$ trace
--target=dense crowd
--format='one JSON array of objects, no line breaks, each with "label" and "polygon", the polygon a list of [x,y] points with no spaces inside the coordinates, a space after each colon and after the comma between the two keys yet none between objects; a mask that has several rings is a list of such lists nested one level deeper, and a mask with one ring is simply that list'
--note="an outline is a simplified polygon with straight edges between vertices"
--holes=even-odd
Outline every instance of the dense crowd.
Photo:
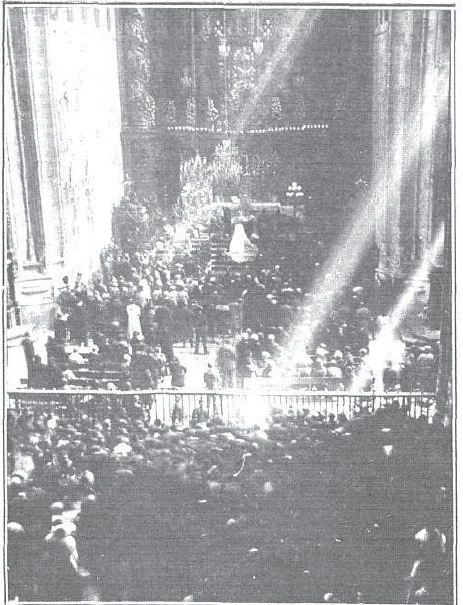
[{"label": "dense crowd", "polygon": [[8,412],[8,541],[9,597],[24,600],[136,600],[348,602],[452,603],[452,495],[451,442],[445,429],[409,419],[395,402],[374,415],[360,412],[350,422],[343,416],[311,416],[308,411],[286,416],[276,411],[266,429],[226,426],[217,419],[211,422],[200,405],[189,424],[172,426],[150,421],[137,398],[114,398],[105,402],[104,397],[93,407],[46,411],[33,405]]},{"label": "dense crowd", "polygon": [[[114,247],[104,254],[100,273],[86,284],[80,273],[73,284],[65,276],[60,292],[54,334],[47,343],[47,364],[36,355],[30,334],[23,341],[30,387],[75,389],[90,386],[115,392],[60,406],[21,405],[8,411],[8,541],[9,597],[24,600],[117,600],[395,602],[451,602],[452,485],[450,440],[444,428],[410,420],[396,401],[373,416],[360,407],[352,420],[341,413],[315,416],[308,410],[289,415],[276,410],[265,428],[225,425],[217,413],[215,393],[200,401],[187,419],[176,405],[166,425],[152,417],[148,394],[118,396],[117,391],[189,386],[187,369],[176,356],[177,344],[209,357],[203,383],[208,391],[244,386],[255,378],[271,381],[278,373],[304,309],[317,315],[325,304],[314,292],[328,255],[325,244],[288,218],[263,214],[257,221],[259,257],[251,264],[214,271],[207,255],[190,248],[195,229],[181,236],[166,222],[153,244],[128,251]],[[295,377],[307,383],[349,389],[368,361],[372,340],[381,329],[389,307],[367,261],[346,292],[336,296],[336,304],[293,361]],[[437,345],[400,341],[400,352],[386,364],[381,378],[386,391],[429,390],[436,374]],[[374,389],[372,377],[361,388]]]},{"label": "dense crowd", "polygon": [[[189,245],[197,229],[192,228],[181,241],[176,240],[176,230],[166,222],[161,233],[152,245],[126,252],[114,247],[103,256],[101,272],[87,285],[79,273],[73,286],[65,276],[59,297],[54,336],[47,345],[47,365],[35,355],[30,337],[23,342],[29,373],[29,386],[37,388],[69,388],[82,384],[96,388],[147,389],[167,385],[166,377],[171,376],[169,385],[181,388],[187,384],[186,368],[175,355],[174,345],[190,346],[196,354],[211,354],[210,343],[219,343],[215,362],[219,376],[216,387],[244,386],[246,379],[274,377],[280,356],[287,348],[303,309],[310,305],[315,315],[324,304],[313,291],[328,255],[323,242],[301,231],[302,227],[288,217],[263,214],[259,218],[259,256],[250,266],[230,268],[221,273],[212,271],[209,257],[193,252]],[[348,389],[362,370],[368,355],[370,342],[381,328],[384,310],[377,302],[385,298],[374,278],[374,270],[367,263],[362,265],[354,287],[340,297],[335,307],[306,349],[306,355],[294,361],[294,376],[320,388]],[[434,390],[438,346],[417,342],[404,343],[403,351],[385,366],[382,384],[386,390]],[[84,367],[94,371],[92,380],[78,381]],[[361,388],[370,389],[374,383],[368,379]],[[333,275],[334,285],[340,276]]]}]

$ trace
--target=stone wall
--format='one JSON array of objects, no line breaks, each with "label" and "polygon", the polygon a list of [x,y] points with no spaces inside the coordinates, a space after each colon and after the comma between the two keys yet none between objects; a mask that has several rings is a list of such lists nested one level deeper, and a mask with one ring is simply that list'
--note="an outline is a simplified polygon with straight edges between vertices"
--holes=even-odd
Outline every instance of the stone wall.
[{"label": "stone wall", "polygon": [[[7,151],[5,187],[8,209],[8,244],[14,251],[17,263],[17,300],[23,311],[24,320],[33,323],[48,323],[50,310],[63,276],[67,274],[72,281],[77,271],[87,276],[98,267],[100,250],[111,240],[111,209],[121,199],[123,183],[120,101],[115,12],[113,8],[71,5],[67,7],[29,8],[10,7],[7,11],[7,46],[5,111],[8,127],[5,134]],[[43,307],[43,313],[37,314],[37,307]]]}]

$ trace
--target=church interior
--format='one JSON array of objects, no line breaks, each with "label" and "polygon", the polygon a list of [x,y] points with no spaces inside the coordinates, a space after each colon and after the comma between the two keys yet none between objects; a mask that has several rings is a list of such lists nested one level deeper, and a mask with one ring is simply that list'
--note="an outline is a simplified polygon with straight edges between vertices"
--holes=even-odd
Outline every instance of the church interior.
[{"label": "church interior", "polygon": [[355,9],[302,7],[214,7],[77,5],[9,6],[5,12],[4,77],[4,206],[7,469],[8,599],[23,601],[179,601],[406,603],[453,603],[453,459],[452,448],[454,273],[452,70],[453,11],[449,9]]}]

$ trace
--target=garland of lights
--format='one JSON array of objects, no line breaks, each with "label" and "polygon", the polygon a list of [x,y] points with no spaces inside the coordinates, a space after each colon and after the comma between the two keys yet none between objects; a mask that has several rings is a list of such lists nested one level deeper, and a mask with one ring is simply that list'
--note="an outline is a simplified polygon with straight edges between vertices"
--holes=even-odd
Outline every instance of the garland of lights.
[{"label": "garland of lights", "polygon": [[[328,129],[330,124],[326,124],[308,123],[310,124],[269,127],[265,128],[249,129],[241,131],[232,130],[228,132],[231,134],[264,134],[294,131],[298,132],[303,131],[317,129]],[[224,134],[226,129],[218,128],[198,127],[188,126],[168,126],[167,129],[169,131],[202,133],[207,134]]]}]

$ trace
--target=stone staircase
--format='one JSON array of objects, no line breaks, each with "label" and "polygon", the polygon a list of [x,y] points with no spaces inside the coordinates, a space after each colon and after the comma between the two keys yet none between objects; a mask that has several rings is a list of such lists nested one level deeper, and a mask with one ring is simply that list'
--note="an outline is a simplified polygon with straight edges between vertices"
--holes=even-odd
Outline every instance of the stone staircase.
[{"label": "stone staircase", "polygon": [[210,262],[213,274],[222,274],[230,270],[230,271],[243,273],[248,271],[252,263],[246,263],[238,264],[232,261],[228,254],[231,239],[231,235],[217,232],[210,234],[201,231],[197,236],[191,239],[191,246],[192,254],[199,264],[203,266]]},{"label": "stone staircase", "polygon": [[197,237],[191,238],[191,250],[192,254],[196,259],[201,260],[205,258],[208,259],[210,255],[210,238],[209,234],[204,232],[200,232]]},{"label": "stone staircase", "polygon": [[228,255],[231,237],[231,235],[216,233],[211,235],[210,242],[210,250],[212,270],[216,273],[224,273],[234,264]]}]

